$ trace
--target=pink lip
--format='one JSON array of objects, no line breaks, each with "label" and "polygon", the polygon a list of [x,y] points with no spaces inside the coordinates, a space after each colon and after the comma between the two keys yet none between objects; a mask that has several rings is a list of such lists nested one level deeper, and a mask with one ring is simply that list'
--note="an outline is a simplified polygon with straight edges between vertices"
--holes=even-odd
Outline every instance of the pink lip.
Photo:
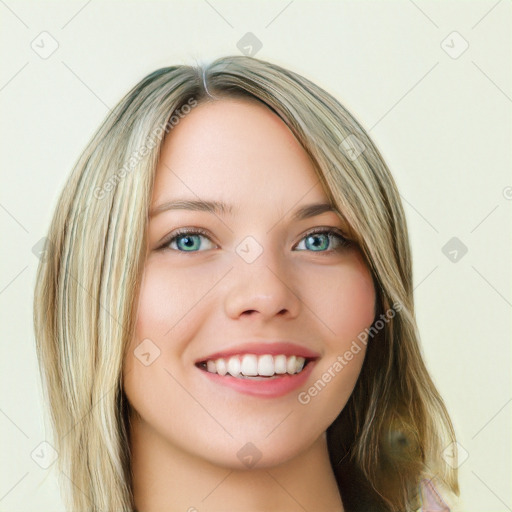
[{"label": "pink lip", "polygon": [[227,374],[223,376],[200,369],[199,370],[209,381],[230,387],[235,390],[241,393],[254,396],[270,398],[280,397],[285,395],[305,384],[311,374],[316,361],[312,359],[299,374],[288,374],[280,375],[274,378],[263,378],[262,380],[240,379]]},{"label": "pink lip", "polygon": [[249,354],[262,355],[266,354],[273,355],[278,355],[283,354],[287,356],[295,355],[309,359],[316,359],[321,355],[304,347],[291,342],[275,342],[271,343],[265,342],[251,342],[231,347],[231,348],[216,352],[200,358],[195,361],[196,364],[210,360],[215,360],[221,358],[228,358],[235,355],[242,354]]}]

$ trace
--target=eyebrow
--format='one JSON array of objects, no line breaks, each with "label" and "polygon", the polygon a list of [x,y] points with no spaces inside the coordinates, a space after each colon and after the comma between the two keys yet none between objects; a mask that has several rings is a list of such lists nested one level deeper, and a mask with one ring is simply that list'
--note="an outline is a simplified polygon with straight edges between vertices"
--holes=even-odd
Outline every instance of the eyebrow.
[{"label": "eyebrow", "polygon": [[[203,211],[218,215],[233,214],[233,207],[222,202],[216,201],[178,199],[171,201],[165,202],[157,206],[150,210],[149,217],[152,218],[163,212],[171,210],[180,210]],[[296,210],[292,218],[293,220],[298,221],[304,220],[321,214],[327,212],[338,212],[338,210],[334,205],[327,203],[315,203],[302,206]]]}]

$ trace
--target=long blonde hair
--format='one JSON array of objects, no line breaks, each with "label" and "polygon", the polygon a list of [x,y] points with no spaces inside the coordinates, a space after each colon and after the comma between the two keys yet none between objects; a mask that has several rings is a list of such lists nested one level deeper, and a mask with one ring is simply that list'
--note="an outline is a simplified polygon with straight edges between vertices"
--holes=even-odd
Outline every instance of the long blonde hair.
[{"label": "long blonde hair", "polygon": [[34,301],[34,320],[38,358],[51,417],[62,480],[70,511],[133,511],[129,441],[128,403],[123,391],[123,359],[134,330],[134,317],[146,252],[146,228],[155,172],[163,139],[186,114],[202,102],[231,97],[257,98],[281,117],[314,162],[319,179],[330,199],[348,222],[373,275],[378,299],[377,317],[399,303],[401,308],[369,341],[361,373],[351,398],[327,432],[331,463],[347,512],[364,503],[368,510],[416,510],[420,505],[417,489],[422,479],[434,479],[449,492],[459,494],[456,469],[442,460],[442,451],[456,440],[447,410],[427,371],[421,353],[414,312],[410,250],[404,213],[395,183],[379,151],[355,118],[331,95],[299,74],[259,59],[242,56],[226,56],[204,66],[174,66],[157,70],[140,81],[111,111],[78,160],[60,196],[48,233],[46,254],[39,264]]}]

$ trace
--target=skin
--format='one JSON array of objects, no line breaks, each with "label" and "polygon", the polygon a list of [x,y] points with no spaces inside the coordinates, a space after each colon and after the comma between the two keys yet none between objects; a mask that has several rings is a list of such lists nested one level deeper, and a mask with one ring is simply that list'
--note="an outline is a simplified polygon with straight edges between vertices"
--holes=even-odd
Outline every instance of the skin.
[{"label": "skin", "polygon": [[[167,210],[149,218],[148,249],[136,320],[136,331],[124,363],[124,386],[131,408],[131,446],[135,505],[139,512],[175,511],[204,512],[232,510],[258,512],[283,511],[344,511],[341,497],[330,465],[325,432],[346,404],[359,375],[365,354],[365,346],[307,405],[298,402],[298,395],[321,377],[374,319],[375,292],[371,275],[357,245],[341,245],[336,236],[319,235],[312,241],[306,234],[311,228],[326,227],[350,232],[341,215],[331,211],[300,221],[292,220],[293,211],[306,204],[329,202],[320,184],[310,158],[281,119],[261,103],[243,99],[224,99],[198,105],[166,137],[157,169],[151,209],[176,198],[219,200],[234,206],[233,214],[215,214],[205,211]],[[250,396],[211,381],[193,364],[199,357],[249,341],[289,339],[321,354],[306,385],[280,398]],[[167,250],[157,250],[163,238],[179,228],[204,228],[209,236],[194,235],[188,246],[183,236],[169,243]],[[250,264],[235,251],[246,236],[253,236],[264,252]],[[248,468],[236,455],[248,441],[254,444],[262,455],[256,465]],[[146,367],[135,355],[138,345],[145,339],[151,340],[151,359],[160,350],[159,355]]]}]

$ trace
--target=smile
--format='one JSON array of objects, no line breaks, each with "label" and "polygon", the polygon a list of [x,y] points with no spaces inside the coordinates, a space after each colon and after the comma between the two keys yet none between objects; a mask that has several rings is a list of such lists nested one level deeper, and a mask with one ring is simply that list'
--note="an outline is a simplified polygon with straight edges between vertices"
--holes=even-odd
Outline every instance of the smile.
[{"label": "smile", "polygon": [[243,355],[234,355],[228,358],[219,358],[215,360],[209,360],[199,363],[200,368],[204,369],[208,372],[224,376],[228,374],[236,378],[271,378],[280,375],[288,374],[293,375],[301,372],[306,364],[306,358],[294,355],[288,356],[283,354],[277,355],[264,354],[264,355],[247,354]]},{"label": "smile", "polygon": [[312,370],[317,358],[307,358],[293,355],[289,356],[284,354],[272,355],[239,354],[224,358],[212,359],[196,363],[196,367],[200,369],[202,374],[211,382],[230,387],[236,391],[245,394],[262,397],[272,398],[283,396],[305,384]]}]

